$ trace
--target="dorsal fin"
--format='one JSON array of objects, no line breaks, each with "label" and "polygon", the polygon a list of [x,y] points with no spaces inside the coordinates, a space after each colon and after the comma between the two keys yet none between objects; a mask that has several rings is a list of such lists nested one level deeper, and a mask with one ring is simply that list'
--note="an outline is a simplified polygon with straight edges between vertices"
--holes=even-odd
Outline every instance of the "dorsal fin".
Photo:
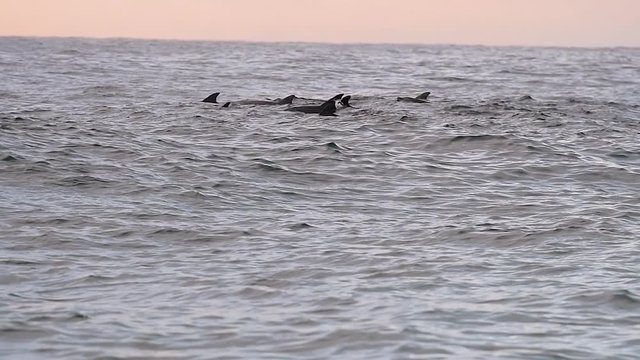
[{"label": "dorsal fin", "polygon": [[335,116],[335,113],[337,109],[335,105],[335,100],[331,99],[322,104],[319,110],[319,115],[324,116]]},{"label": "dorsal fin", "polygon": [[202,102],[213,103],[217,103],[217,98],[220,93],[221,92],[216,92],[203,99]]},{"label": "dorsal fin", "polygon": [[295,95],[290,95],[282,99],[281,99],[276,103],[279,105],[292,104],[293,99],[297,98],[296,97]]},{"label": "dorsal fin", "polygon": [[425,100],[427,99],[430,94],[430,92],[425,92],[421,94],[416,97],[416,99]]},{"label": "dorsal fin", "polygon": [[230,106],[231,102],[226,102],[223,106],[222,104],[222,108],[228,108]]},{"label": "dorsal fin", "polygon": [[335,101],[340,100],[344,95],[343,93],[336,95],[328,101],[334,100],[332,101]]},{"label": "dorsal fin", "polygon": [[340,105],[341,103],[343,107],[352,107],[349,103],[349,101],[351,97],[350,95],[346,95],[348,96],[344,96],[340,101]]}]

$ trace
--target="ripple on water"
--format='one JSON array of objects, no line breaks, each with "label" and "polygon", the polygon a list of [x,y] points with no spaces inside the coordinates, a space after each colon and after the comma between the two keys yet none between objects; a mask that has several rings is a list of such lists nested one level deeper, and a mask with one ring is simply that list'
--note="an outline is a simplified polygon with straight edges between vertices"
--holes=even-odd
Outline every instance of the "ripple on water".
[{"label": "ripple on water", "polygon": [[[394,45],[261,44],[124,40],[0,38],[4,54],[0,67],[2,74],[30,73],[4,78],[0,119],[0,309],[0,358],[225,358],[322,359],[327,358],[634,359],[640,351],[638,336],[638,207],[637,86],[629,60],[638,58],[637,49],[549,49]],[[226,100],[277,98],[293,93],[301,97],[324,99],[340,92],[352,95],[353,109],[340,109],[335,117],[289,113],[283,107],[236,106],[226,109],[199,101],[215,90]],[[397,96],[412,96],[431,90],[427,104],[396,103]],[[416,77],[432,79],[427,89],[415,82]],[[37,102],[24,94],[39,94]]]}]

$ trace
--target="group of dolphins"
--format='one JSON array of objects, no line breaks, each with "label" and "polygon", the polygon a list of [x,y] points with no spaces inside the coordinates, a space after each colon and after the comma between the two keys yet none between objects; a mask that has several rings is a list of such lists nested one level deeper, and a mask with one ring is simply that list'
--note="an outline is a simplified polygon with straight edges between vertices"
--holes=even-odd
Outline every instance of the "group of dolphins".
[{"label": "group of dolphins", "polygon": [[[227,108],[233,104],[242,105],[291,105],[294,99],[300,99],[318,103],[314,105],[296,106],[290,106],[285,111],[291,111],[312,114],[317,114],[321,116],[336,116],[337,107],[335,102],[339,101],[341,108],[345,108],[352,107],[349,103],[352,95],[345,95],[341,93],[326,101],[320,100],[300,98],[294,95],[290,95],[286,97],[272,100],[239,100],[231,102],[227,102],[222,105],[222,108]],[[431,92],[425,92],[415,97],[397,97],[397,101],[419,103],[425,103]],[[221,92],[215,92],[202,100],[202,102],[211,103],[218,103],[217,98]]]}]

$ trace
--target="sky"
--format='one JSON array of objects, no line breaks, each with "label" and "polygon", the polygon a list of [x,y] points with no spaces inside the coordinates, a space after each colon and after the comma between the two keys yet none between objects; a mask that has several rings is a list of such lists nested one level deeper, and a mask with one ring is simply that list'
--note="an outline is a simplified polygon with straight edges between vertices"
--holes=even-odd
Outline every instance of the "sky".
[{"label": "sky", "polygon": [[607,47],[614,46],[640,46],[640,0],[0,0],[0,36],[62,36],[173,39],[355,43],[405,43]]}]

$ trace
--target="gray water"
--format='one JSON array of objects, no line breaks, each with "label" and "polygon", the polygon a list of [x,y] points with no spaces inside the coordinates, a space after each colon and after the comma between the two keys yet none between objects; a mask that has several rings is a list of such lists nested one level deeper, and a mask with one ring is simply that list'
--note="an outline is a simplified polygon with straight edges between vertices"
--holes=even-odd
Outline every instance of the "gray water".
[{"label": "gray water", "polygon": [[[0,359],[640,359],[640,49],[578,49],[455,46],[280,44],[26,38],[0,38]],[[352,109],[339,109],[337,118],[287,112],[285,106],[220,106],[199,101],[216,90],[220,101],[298,96],[325,99],[342,92],[352,95]],[[427,104],[397,103],[396,96],[414,96],[425,91],[433,92]]]}]

